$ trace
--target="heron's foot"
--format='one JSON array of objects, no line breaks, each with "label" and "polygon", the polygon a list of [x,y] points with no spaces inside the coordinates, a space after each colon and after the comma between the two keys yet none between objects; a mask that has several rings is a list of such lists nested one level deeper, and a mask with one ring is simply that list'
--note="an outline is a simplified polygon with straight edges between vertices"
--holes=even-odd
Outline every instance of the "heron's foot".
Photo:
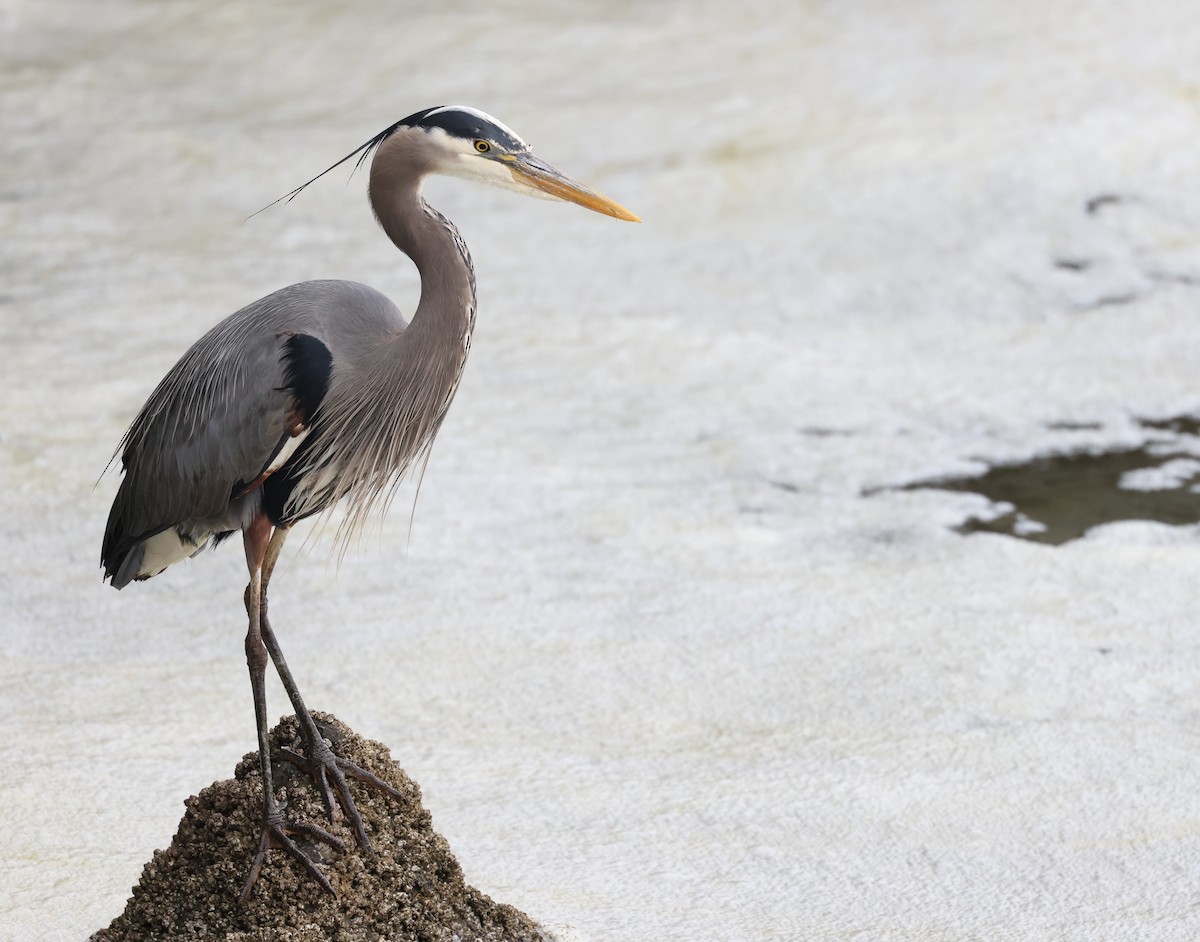
[{"label": "heron's foot", "polygon": [[310,775],[324,803],[331,821],[336,820],[335,799],[353,828],[359,844],[371,855],[375,853],[367,835],[361,816],[351,794],[347,779],[354,779],[385,795],[403,802],[405,795],[370,771],[334,753],[327,742],[318,736],[308,737],[307,756],[286,747],[279,749],[279,757]]},{"label": "heron's foot", "polygon": [[267,812],[258,848],[239,898],[239,905],[244,904],[249,897],[261,873],[269,851],[276,848],[282,849],[300,863],[311,877],[330,895],[336,895],[328,879],[311,858],[293,841],[291,837],[302,835],[324,843],[341,851],[345,850],[345,844],[334,835],[317,826],[305,822],[289,821],[278,810]]}]

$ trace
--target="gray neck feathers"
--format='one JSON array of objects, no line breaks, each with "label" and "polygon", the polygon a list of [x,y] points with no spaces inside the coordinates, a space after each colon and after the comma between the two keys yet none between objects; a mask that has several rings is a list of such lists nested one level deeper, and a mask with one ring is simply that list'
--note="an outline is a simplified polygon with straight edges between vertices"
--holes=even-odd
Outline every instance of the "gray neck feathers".
[{"label": "gray neck feathers", "polygon": [[348,513],[339,533],[348,539],[376,506],[385,505],[405,472],[415,463],[423,463],[457,389],[470,344],[476,312],[475,281],[469,253],[454,225],[422,200],[419,188],[427,170],[384,146],[371,166],[370,202],[383,229],[398,248],[413,260],[421,276],[421,298],[408,328],[380,341],[333,386],[319,410],[312,449],[303,478],[292,497],[292,509],[299,514],[312,513],[345,498]]}]

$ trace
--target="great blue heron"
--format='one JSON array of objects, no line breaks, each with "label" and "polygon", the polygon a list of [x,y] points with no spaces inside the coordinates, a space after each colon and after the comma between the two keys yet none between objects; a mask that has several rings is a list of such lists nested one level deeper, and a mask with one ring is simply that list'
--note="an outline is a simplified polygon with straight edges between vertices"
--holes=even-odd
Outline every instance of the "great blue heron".
[{"label": "great blue heron", "polygon": [[268,655],[275,665],[301,725],[306,751],[282,756],[310,773],[333,821],[336,797],[364,849],[372,850],[346,776],[400,797],[378,777],[334,754],[305,706],[267,618],[267,587],[290,526],[343,500],[351,530],[429,450],[457,388],[469,349],[476,313],[475,275],[468,251],[454,225],[422,199],[423,179],[436,173],[465,177],[530,194],[567,200],[620,219],[638,221],[634,214],[541,161],[519,137],[499,121],[471,107],[445,106],[421,110],[387,128],[328,169],[357,156],[359,166],[373,153],[368,190],[376,218],[393,243],[413,260],[421,276],[421,296],[410,324],[384,295],[360,283],[332,280],[297,283],[260,299],[218,323],[188,350],[155,389],[118,446],[125,472],[108,519],[101,555],[106,577],[118,590],[134,580],[145,580],[241,529],[250,578],[244,599],[249,621],[245,644],[255,709],[263,792],[263,830],[240,899],[248,898],[271,848],[284,848],[330,893],[330,881],[291,839],[300,833],[342,849],[339,839],[314,824],[286,818],[273,792],[264,683]]}]

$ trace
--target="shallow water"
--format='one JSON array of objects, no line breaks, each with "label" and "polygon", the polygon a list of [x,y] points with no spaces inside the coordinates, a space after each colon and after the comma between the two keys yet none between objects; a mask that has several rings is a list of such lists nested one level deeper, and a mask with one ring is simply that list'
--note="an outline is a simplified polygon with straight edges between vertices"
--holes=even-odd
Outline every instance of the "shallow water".
[{"label": "shallow water", "polygon": [[1096,527],[1122,521],[1150,521],[1175,526],[1190,526],[1200,523],[1200,450],[1196,446],[1197,420],[1189,415],[1166,420],[1139,422],[1143,427],[1188,433],[1182,441],[1163,436],[1138,447],[1042,455],[1023,462],[990,466],[982,475],[954,476],[914,482],[904,486],[904,490],[931,489],[976,493],[993,503],[993,512],[986,516],[972,516],[954,528],[961,533],[999,533],[1055,546],[1080,538]]}]

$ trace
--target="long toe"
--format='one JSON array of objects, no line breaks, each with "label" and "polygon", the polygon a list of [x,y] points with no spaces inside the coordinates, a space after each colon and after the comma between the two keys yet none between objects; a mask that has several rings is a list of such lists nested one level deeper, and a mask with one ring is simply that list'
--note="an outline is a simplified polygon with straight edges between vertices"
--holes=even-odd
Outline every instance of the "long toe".
[{"label": "long toe", "polygon": [[335,754],[323,739],[311,746],[307,756],[285,747],[279,750],[280,757],[310,775],[325,805],[331,821],[335,819],[334,810],[335,799],[353,828],[358,842],[362,848],[373,855],[375,853],[367,834],[362,818],[351,793],[347,778],[353,779],[398,801],[404,801],[403,794],[369,770]]},{"label": "long toe", "polygon": [[292,835],[302,835],[327,844],[340,851],[345,851],[345,845],[339,838],[318,826],[305,822],[274,818],[265,822],[255,856],[239,897],[239,905],[245,904],[261,874],[269,851],[273,849],[282,849],[297,861],[322,888],[331,895],[336,895],[329,880],[316,864],[292,839]]}]

